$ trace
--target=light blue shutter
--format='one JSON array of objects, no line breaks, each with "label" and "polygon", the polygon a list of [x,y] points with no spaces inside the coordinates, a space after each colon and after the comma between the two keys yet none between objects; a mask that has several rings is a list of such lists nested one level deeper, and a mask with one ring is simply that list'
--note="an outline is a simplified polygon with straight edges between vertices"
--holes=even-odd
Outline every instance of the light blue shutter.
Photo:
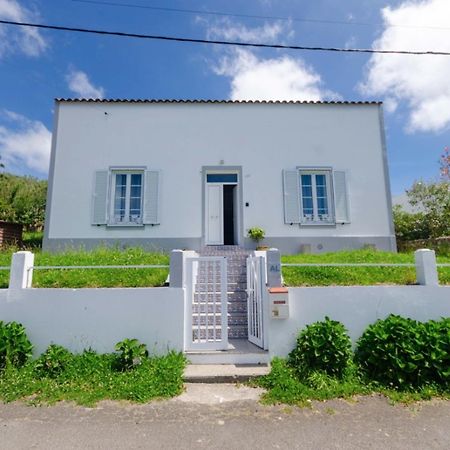
[{"label": "light blue shutter", "polygon": [[300,204],[299,181],[299,175],[297,170],[283,170],[284,203],[284,215],[285,223],[288,224],[300,223]]},{"label": "light blue shutter", "polygon": [[342,171],[334,171],[334,194],[336,223],[350,223],[349,205],[348,198],[346,176],[346,172]]},{"label": "light blue shutter", "polygon": [[95,171],[94,188],[92,202],[92,218],[91,223],[95,225],[101,225],[107,223],[107,204],[108,182],[108,171]]},{"label": "light blue shutter", "polygon": [[145,171],[144,203],[143,201],[144,207],[143,224],[159,224],[159,183],[160,175],[159,171]]}]

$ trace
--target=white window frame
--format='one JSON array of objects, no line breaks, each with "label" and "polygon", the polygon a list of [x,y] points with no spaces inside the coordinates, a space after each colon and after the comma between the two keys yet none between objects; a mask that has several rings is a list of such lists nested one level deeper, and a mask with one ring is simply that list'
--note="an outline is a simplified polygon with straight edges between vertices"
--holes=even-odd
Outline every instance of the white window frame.
[{"label": "white window frame", "polygon": [[[319,168],[312,169],[308,168],[300,168],[298,169],[300,212],[300,223],[302,226],[307,225],[335,225],[334,202],[332,184],[332,169],[330,168],[323,169]],[[328,214],[326,218],[319,217],[318,210],[316,175],[324,175],[326,180],[326,188],[328,208]],[[303,194],[302,175],[311,175],[312,187],[312,193],[313,213],[312,217],[305,216],[303,210]]]},{"label": "white window frame", "polygon": [[[109,216],[108,225],[111,226],[143,226],[144,207],[143,196],[144,198],[145,171],[142,169],[110,169],[110,189],[109,202],[110,204],[108,218]],[[126,183],[125,206],[125,217],[130,218],[131,190],[131,175],[141,175],[141,185],[140,208],[140,217],[137,217],[136,220],[124,220],[122,221],[115,218],[115,205],[116,179],[117,175],[127,175]]]}]

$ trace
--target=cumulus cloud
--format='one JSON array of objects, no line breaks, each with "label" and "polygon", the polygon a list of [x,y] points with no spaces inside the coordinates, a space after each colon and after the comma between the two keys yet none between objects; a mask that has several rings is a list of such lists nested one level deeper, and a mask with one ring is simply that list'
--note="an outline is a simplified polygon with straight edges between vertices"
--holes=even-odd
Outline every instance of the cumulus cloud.
[{"label": "cumulus cloud", "polygon": [[66,76],[66,80],[68,84],[69,89],[79,97],[88,98],[103,98],[105,94],[104,88],[94,86],[89,79],[86,73],[82,71],[78,70],[71,69]]},{"label": "cumulus cloud", "polygon": [[[300,57],[281,56],[268,58],[260,56],[257,51],[239,48],[225,50],[211,67],[215,74],[229,78],[230,82],[230,99],[237,100],[320,100],[325,98],[334,99],[339,98],[338,94],[325,89],[319,74]],[[207,28],[207,38],[255,42],[282,42],[289,41],[293,36],[292,23],[280,21],[251,28],[238,23],[233,23],[228,18],[212,23],[203,21]]]},{"label": "cumulus cloud", "polygon": [[9,111],[2,111],[0,117],[5,125],[0,125],[0,153],[2,157],[2,161],[8,170],[13,170],[23,171],[23,166],[44,175],[48,172],[51,143],[51,133],[41,121],[33,121],[19,114]]},{"label": "cumulus cloud", "polygon": [[[0,25],[0,57],[18,50],[30,56],[38,56],[45,51],[48,45],[47,42],[37,29],[25,27],[15,27],[7,25]],[[19,22],[29,22],[38,19],[38,14],[27,9],[15,0],[0,0],[0,19]]]},{"label": "cumulus cloud", "polygon": [[[384,97],[388,104],[388,110],[393,111],[401,104],[408,108],[407,131],[437,132],[447,129],[450,125],[450,58],[445,56],[426,56],[382,55],[378,54],[372,56],[368,64],[364,81],[359,87],[362,93]],[[450,2],[446,0],[408,0],[395,7],[387,7],[382,9],[384,29],[380,37],[373,44],[373,48],[416,50],[431,50],[450,51],[450,41],[448,37],[448,17],[450,17]]]},{"label": "cumulus cloud", "polygon": [[323,88],[320,75],[300,58],[293,58],[286,56],[275,58],[259,58],[248,50],[237,49],[230,55],[222,58],[218,65],[214,69],[216,74],[230,77],[230,98],[234,100],[308,100],[317,101],[325,98],[334,99],[338,98],[337,94]]}]

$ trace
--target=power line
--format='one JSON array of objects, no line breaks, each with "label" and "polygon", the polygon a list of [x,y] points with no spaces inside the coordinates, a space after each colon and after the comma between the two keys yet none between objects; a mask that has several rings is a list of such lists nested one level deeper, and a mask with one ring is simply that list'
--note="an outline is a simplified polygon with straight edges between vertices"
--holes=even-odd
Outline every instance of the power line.
[{"label": "power line", "polygon": [[322,24],[341,25],[366,26],[382,26],[400,28],[425,29],[450,30],[450,27],[445,27],[426,25],[421,26],[417,25],[387,24],[379,22],[370,23],[368,22],[330,20],[322,19],[304,18],[280,16],[271,16],[252,14],[232,13],[220,11],[173,8],[171,7],[153,6],[137,4],[127,4],[119,2],[110,1],[88,0],[72,0],[72,2],[99,5],[121,7],[135,9],[144,9],[156,11],[171,12],[202,15],[230,17],[265,20],[272,20],[287,21]]},{"label": "power line", "polygon": [[91,29],[60,26],[0,20],[0,24],[46,29],[61,31],[84,33],[113,36],[168,41],[188,43],[210,44],[245,47],[262,48],[281,49],[311,51],[335,52],[356,53],[383,54],[425,55],[429,55],[450,56],[450,52],[438,51],[418,51],[396,50],[369,49],[359,48],[347,48],[291,45],[277,44],[269,44],[233,41],[227,41],[203,39],[169,36],[132,33],[114,31]]}]

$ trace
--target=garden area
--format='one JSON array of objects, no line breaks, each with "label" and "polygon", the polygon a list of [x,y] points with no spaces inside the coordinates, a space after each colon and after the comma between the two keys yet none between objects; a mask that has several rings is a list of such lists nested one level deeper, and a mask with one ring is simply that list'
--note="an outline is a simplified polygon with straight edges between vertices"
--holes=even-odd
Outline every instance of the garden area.
[{"label": "garden area", "polygon": [[273,359],[270,373],[253,383],[268,390],[261,399],[265,403],[282,403],[301,406],[309,406],[312,400],[325,400],[337,398],[350,398],[357,395],[366,395],[377,393],[385,395],[393,401],[408,402],[430,399],[436,397],[450,399],[450,318],[443,318],[438,321],[431,320],[424,323],[394,315],[390,316],[383,320],[379,320],[367,328],[357,342],[354,350],[345,328],[341,323],[327,318],[323,321],[311,324],[299,333],[295,347],[286,359],[278,358]]},{"label": "garden area", "polygon": [[181,394],[183,390],[183,373],[186,362],[183,354],[171,351],[162,356],[149,356],[146,346],[135,339],[126,339],[116,344],[115,353],[101,354],[89,349],[75,355],[63,347],[53,344],[41,355],[36,359],[32,359],[32,345],[23,326],[15,322],[4,323],[0,321],[0,400],[6,402],[22,399],[31,404],[52,404],[59,401],[72,401],[79,405],[94,406],[99,400],[126,400],[136,402],[147,402],[153,399],[169,398]]}]

